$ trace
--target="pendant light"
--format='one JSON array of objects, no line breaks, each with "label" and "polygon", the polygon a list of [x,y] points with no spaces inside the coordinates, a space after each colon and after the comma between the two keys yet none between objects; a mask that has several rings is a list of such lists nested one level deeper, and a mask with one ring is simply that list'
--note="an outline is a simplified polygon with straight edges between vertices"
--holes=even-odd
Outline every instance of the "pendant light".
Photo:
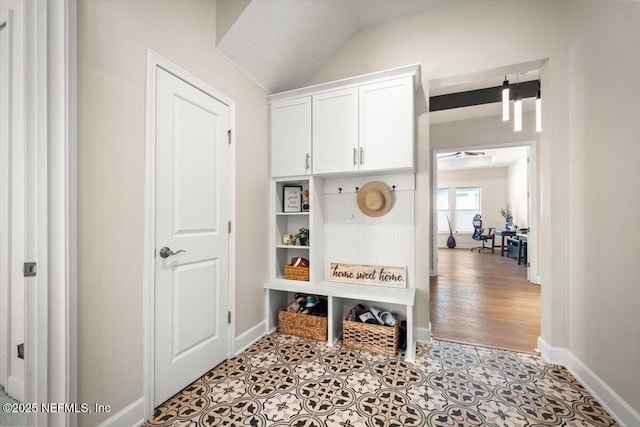
[{"label": "pendant light", "polygon": [[519,86],[519,82],[518,80],[516,87],[514,106],[514,131],[518,132],[522,130],[522,97],[520,93]]},{"label": "pendant light", "polygon": [[503,82],[502,89],[502,121],[509,121],[509,82],[505,74],[505,78]]},{"label": "pendant light", "polygon": [[541,132],[542,128],[541,121],[542,120],[541,113],[541,82],[539,77],[538,84],[538,88],[536,98],[536,132]]}]

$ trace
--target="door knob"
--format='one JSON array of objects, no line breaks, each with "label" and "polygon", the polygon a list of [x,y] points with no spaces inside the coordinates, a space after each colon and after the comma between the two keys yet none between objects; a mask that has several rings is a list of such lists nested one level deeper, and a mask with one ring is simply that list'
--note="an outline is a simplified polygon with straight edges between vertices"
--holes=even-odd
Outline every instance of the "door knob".
[{"label": "door knob", "polygon": [[170,256],[175,255],[182,252],[186,252],[186,250],[181,250],[173,251],[168,247],[162,247],[159,252],[160,257],[163,258],[167,258]]}]

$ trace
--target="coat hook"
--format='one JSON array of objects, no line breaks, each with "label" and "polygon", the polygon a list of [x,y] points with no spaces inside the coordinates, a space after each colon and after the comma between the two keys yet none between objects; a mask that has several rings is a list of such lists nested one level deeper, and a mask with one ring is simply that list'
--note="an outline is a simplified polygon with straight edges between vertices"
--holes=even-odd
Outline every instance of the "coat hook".
[{"label": "coat hook", "polygon": [[394,185],[392,185],[392,192],[395,192],[396,186]]},{"label": "coat hook", "polygon": [[342,190],[342,188],[340,187],[338,187],[338,193],[341,194]]},{"label": "coat hook", "polygon": [[355,187],[355,192],[358,193],[359,189],[359,187]]}]

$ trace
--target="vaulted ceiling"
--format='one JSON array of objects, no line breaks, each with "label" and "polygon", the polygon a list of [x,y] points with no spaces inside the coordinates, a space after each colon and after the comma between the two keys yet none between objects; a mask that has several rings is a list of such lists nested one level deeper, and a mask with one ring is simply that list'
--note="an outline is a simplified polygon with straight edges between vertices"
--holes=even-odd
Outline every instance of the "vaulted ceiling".
[{"label": "vaulted ceiling", "polygon": [[380,23],[456,2],[461,0],[254,0],[242,3],[235,0],[225,0],[227,9],[234,8],[230,22],[223,26],[223,34],[218,33],[217,48],[250,76],[270,94],[304,86],[327,60],[357,31]]}]

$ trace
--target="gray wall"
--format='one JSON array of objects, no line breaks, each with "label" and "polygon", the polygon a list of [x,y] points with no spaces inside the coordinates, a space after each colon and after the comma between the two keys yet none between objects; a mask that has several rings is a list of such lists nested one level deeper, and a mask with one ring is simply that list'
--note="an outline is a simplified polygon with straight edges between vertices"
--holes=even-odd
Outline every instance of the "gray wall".
[{"label": "gray wall", "polygon": [[569,178],[567,232],[569,239],[569,303],[567,307],[569,319],[569,346],[571,351],[627,401],[636,411],[640,411],[640,229],[637,224],[640,209],[640,2],[618,2],[613,5],[602,2],[570,2],[568,63],[571,78],[569,82],[569,156],[567,163]]},{"label": "gray wall", "polygon": [[[211,85],[236,101],[237,109],[237,284],[236,334],[240,334],[264,319],[262,284],[267,280],[268,181],[268,116],[266,93],[215,50],[216,28],[216,5],[215,1],[78,0],[78,267],[78,353],[79,401],[112,405],[112,415],[141,397],[143,392],[142,266],[143,257],[145,64],[146,49],[150,48]],[[80,425],[96,425],[109,414],[81,415]]]}]

